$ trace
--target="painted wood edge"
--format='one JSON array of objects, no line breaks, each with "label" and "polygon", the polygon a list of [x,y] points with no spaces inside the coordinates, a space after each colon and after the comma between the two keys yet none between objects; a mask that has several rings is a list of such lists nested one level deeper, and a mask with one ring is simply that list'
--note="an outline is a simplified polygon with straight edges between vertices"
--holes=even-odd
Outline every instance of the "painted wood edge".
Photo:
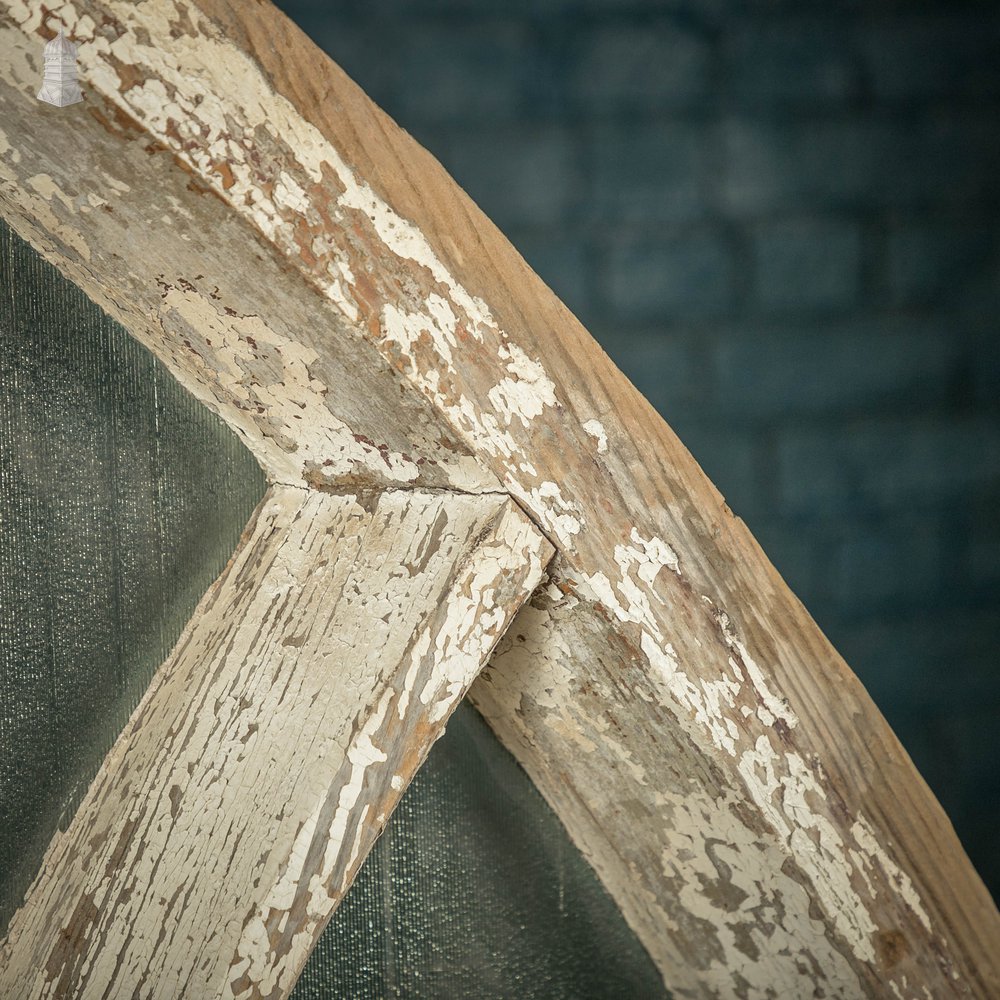
[{"label": "painted wood edge", "polygon": [[[991,995],[1000,989],[1000,918],[949,822],[867,694],[691,457],[563,307],[436,163],[276,11],[251,19],[227,0],[201,0],[199,6],[259,65],[274,90],[332,145],[354,175],[340,202],[351,203],[357,189],[395,267],[430,268],[427,304],[440,292],[488,347],[451,358],[448,324],[435,323],[421,308],[409,314],[416,328],[443,338],[430,349],[399,335],[383,299],[380,330],[386,355],[406,359],[411,376],[560,545],[554,576],[576,611],[604,631],[590,646],[565,650],[568,627],[546,649],[545,665],[575,666],[576,682],[559,691],[607,744],[608,758],[638,756],[637,739],[618,742],[605,734],[604,716],[617,711],[624,727],[643,718],[603,674],[596,678],[585,667],[614,647],[629,646],[623,660],[633,662],[635,649],[647,660],[637,686],[644,680],[655,698],[673,697],[679,726],[711,763],[738,758],[711,805],[723,820],[732,809],[756,810],[759,817],[736,833],[744,838],[761,823],[777,834],[758,856],[759,872],[791,868],[813,886],[800,914],[788,917],[790,937],[742,943],[726,907],[713,905],[711,881],[690,867],[716,929],[717,948],[728,934],[727,961],[696,971],[692,991],[713,993],[726,981],[726,970],[746,969],[758,955],[791,957],[780,972],[801,970],[814,962],[810,949],[786,950],[800,923],[825,910],[829,982],[818,986],[846,995]],[[547,668],[522,671],[497,711],[498,732],[524,725],[527,738],[510,741],[582,844],[595,831],[607,838],[593,808],[606,767],[596,768],[589,786],[564,795],[568,761],[579,759],[575,740],[540,738],[564,729],[563,712],[525,711],[526,703],[550,708],[554,695]],[[683,980],[677,964],[697,965],[684,932],[664,949],[664,928],[672,918],[653,907],[653,917],[634,921],[663,968]],[[650,809],[645,829],[625,826],[612,841],[598,841],[613,868],[631,839],[653,842],[666,816]],[[630,898],[650,893],[629,859],[623,879],[607,882],[635,917]],[[508,403],[511,357],[525,359],[519,380],[531,401],[520,411]],[[467,378],[443,393],[435,374],[446,359]],[[604,682],[604,710],[584,712],[591,681]],[[636,781],[625,795],[657,801],[664,791]],[[698,609],[705,617],[682,643],[670,641]],[[720,877],[709,835],[701,859]],[[663,607],[687,597],[685,616],[664,614]],[[656,739],[668,717],[635,734]],[[607,506],[620,504],[627,519],[604,519]],[[722,993],[748,988],[732,972]],[[406,243],[392,239],[402,220],[409,225]],[[275,53],[296,52],[295,72]],[[294,238],[284,245],[291,260],[299,261]],[[670,593],[675,557],[680,594]],[[566,475],[567,456],[578,460],[576,475]],[[324,203],[317,187],[306,188],[308,198]],[[605,818],[616,813],[623,799],[608,804]],[[700,795],[685,806],[697,818]],[[589,553],[584,534],[600,539]],[[634,484],[631,497],[614,485]],[[846,958],[852,972],[832,967]]]},{"label": "painted wood edge", "polygon": [[112,750],[67,831],[55,839],[0,952],[0,995],[24,997],[191,997],[276,998],[288,996],[309,952],[428,750],[521,603],[540,579],[551,548],[509,499],[411,491],[352,496],[275,486],[266,494],[227,570],[211,588]]},{"label": "painted wood edge", "polygon": [[34,43],[0,16],[0,206],[15,230],[60,267],[82,290],[158,357],[180,384],[227,423],[254,456],[271,482],[344,489],[445,488],[466,492],[496,492],[501,486],[398,372],[287,266],[247,220],[242,219],[178,164],[176,156],[146,133],[119,108],[88,91],[84,102],[67,110],[39,104],[27,82],[33,75]]}]

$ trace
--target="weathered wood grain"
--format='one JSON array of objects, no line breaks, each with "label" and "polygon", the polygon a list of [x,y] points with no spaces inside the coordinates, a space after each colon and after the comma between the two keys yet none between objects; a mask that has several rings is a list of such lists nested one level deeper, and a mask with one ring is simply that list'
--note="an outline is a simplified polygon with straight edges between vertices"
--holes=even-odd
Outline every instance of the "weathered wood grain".
[{"label": "weathered wood grain", "polygon": [[0,204],[14,227],[50,257],[54,250],[68,275],[166,364],[180,383],[233,426],[271,481],[303,484],[449,488],[471,492],[500,489],[497,481],[418,394],[343,317],[340,311],[308,289],[254,229],[174,163],[173,155],[118,110],[88,93],[86,103],[66,109],[51,108],[28,96],[38,65],[37,44],[0,22]]},{"label": "weathered wood grain", "polygon": [[[219,215],[208,188],[275,252],[274,265],[304,281],[353,339],[349,353],[371,345],[444,425],[433,433],[487,469],[558,544],[551,585],[520,618],[474,698],[561,815],[678,994],[697,996],[994,996],[1000,994],[1000,918],[941,810],[865,692],[677,439],[545,286],[432,159],[376,107],[268,3],[79,0],[50,7],[78,43],[87,107],[112,122],[108,101],[144,131],[113,130],[111,146],[124,158],[150,140],[172,153],[194,176],[195,192],[178,189],[172,217],[189,212],[188,232],[207,233]],[[14,224],[86,287],[105,284],[131,327],[125,301],[139,294],[99,258],[109,237],[96,212],[83,212],[87,179],[38,180],[48,154],[22,121],[0,144],[0,162]],[[15,110],[31,89],[29,48],[51,32],[39,4],[1,0],[6,103]],[[144,215],[116,193],[113,203],[131,240]],[[322,412],[314,409],[300,427],[284,421],[291,454]],[[338,349],[334,337],[316,335],[307,369]],[[213,361],[188,378],[207,398]],[[208,329],[211,316],[200,309],[189,316],[192,330]],[[168,185],[180,175],[162,159],[156,167]],[[163,353],[178,349],[165,328]],[[243,422],[248,441],[262,433]]]},{"label": "weathered wood grain", "polygon": [[315,941],[413,774],[520,603],[540,578],[549,546],[508,498],[404,491],[344,496],[277,486],[263,500],[235,557],[205,598],[118,741],[67,832],[55,840],[0,953],[0,997],[206,997],[275,998],[287,996]]}]

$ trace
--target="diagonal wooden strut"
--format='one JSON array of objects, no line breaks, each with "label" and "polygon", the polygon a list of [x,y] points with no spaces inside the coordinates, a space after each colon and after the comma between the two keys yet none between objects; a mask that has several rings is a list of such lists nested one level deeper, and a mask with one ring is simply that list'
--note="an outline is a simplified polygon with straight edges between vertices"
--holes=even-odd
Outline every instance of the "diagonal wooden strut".
[{"label": "diagonal wooden strut", "polygon": [[333,495],[291,487],[270,488],[224,574],[211,588],[111,752],[67,831],[54,841],[0,952],[0,997],[229,997],[277,1000],[288,995],[311,949],[411,778],[517,609],[538,582],[552,549],[507,497],[395,491],[369,496]]}]

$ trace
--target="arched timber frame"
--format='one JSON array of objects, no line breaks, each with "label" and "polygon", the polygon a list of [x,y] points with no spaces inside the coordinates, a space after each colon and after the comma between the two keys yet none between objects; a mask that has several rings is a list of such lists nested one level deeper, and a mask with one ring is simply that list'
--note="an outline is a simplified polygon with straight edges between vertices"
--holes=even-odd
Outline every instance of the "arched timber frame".
[{"label": "arched timber frame", "polygon": [[[0,996],[283,997],[408,779],[499,639],[470,696],[557,812],[679,997],[998,997],[1000,918],[943,813],[868,695],[672,432],[444,170],[266,0],[31,0],[0,0],[0,211],[10,224],[162,360],[181,383],[235,428],[272,483],[228,570],[212,588],[106,761],[69,829],[55,840],[0,953]],[[61,26],[78,45],[85,103],[58,110],[36,102],[42,43]]]}]

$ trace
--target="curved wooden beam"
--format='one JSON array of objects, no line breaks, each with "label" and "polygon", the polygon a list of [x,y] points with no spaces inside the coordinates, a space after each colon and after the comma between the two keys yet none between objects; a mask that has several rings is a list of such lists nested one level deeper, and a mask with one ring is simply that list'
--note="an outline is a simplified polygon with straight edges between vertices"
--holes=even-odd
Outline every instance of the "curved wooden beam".
[{"label": "curved wooden beam", "polygon": [[[0,166],[6,214],[86,289],[103,298],[241,432],[282,481],[336,486],[342,476],[376,474],[374,455],[324,464],[346,437],[329,432],[330,413],[353,435],[366,410],[311,390],[333,358],[356,354],[360,371],[372,364],[419,418],[412,433],[434,443],[444,488],[489,490],[499,482],[557,545],[552,581],[520,617],[472,696],[564,820],[679,996],[995,996],[1000,990],[1000,918],[942,811],[862,687],[672,432],[435,160],[380,111],[282,15],[266,3],[78,0],[51,9],[79,46],[89,136],[103,120],[100,167],[129,191],[94,191],[112,211],[85,211],[93,184],[86,172],[54,174],[58,139],[34,134],[22,106],[34,84],[32,55],[53,29],[40,4],[0,0],[4,82]],[[250,252],[260,255],[230,299],[237,314],[257,314],[261,273],[279,273],[303,320],[281,334],[281,354],[308,346],[291,368],[263,370],[266,385],[295,384],[300,415],[248,388],[211,334],[220,327],[239,343],[247,335],[219,314],[209,292],[226,267],[212,255],[213,230],[256,233]],[[157,242],[143,235],[141,199],[132,188],[144,147],[152,150],[157,174],[178,203],[152,195],[174,228],[203,245],[214,269],[167,279],[166,308],[147,305],[149,276],[132,248]],[[399,467],[411,429],[375,402],[384,449],[387,468]],[[117,263],[106,259],[112,230],[131,248]],[[184,326],[199,334],[191,361],[176,339]]]}]

